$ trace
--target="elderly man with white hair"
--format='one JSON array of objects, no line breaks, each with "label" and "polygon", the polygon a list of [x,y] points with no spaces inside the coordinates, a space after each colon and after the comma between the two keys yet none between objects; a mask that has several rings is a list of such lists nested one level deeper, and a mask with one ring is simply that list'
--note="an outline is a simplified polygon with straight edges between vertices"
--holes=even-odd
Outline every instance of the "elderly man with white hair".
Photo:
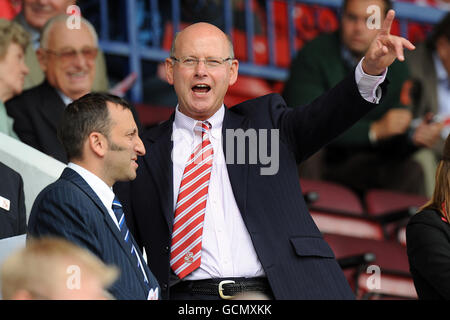
[{"label": "elderly man with white hair", "polygon": [[14,130],[23,142],[63,162],[67,162],[66,154],[62,145],[57,138],[57,128],[66,105],[92,91],[96,67],[95,59],[98,53],[98,46],[97,35],[92,25],[82,17],[80,28],[71,29],[67,27],[66,23],[69,16],[65,15],[58,15],[49,20],[43,29],[37,56],[41,67],[45,74],[44,82],[33,88],[25,91],[19,96],[9,101],[6,105],[7,112],[14,120]]},{"label": "elderly man with white hair", "polygon": [[[31,41],[26,50],[25,60],[30,72],[25,79],[24,89],[28,89],[38,85],[43,81],[45,76],[41,68],[36,55],[36,50],[39,49],[41,33],[46,23],[52,18],[58,15],[66,14],[69,7],[76,4],[77,0],[52,0],[48,1],[36,0],[22,0],[22,11],[16,17],[14,21],[20,24],[30,35]],[[96,71],[93,86],[93,91],[107,91],[109,86],[108,82],[105,59],[103,53],[100,51],[96,58]]]}]

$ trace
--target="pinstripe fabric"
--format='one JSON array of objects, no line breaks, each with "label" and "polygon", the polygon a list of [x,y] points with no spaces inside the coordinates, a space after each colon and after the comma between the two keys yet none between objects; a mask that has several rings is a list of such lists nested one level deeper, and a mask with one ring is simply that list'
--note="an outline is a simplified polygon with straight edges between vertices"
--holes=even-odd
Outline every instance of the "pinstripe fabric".
[{"label": "pinstripe fabric", "polygon": [[[133,300],[137,299],[146,300],[149,296],[149,290],[143,279],[142,273],[136,268],[135,259],[131,254],[122,238],[120,231],[95,193],[80,175],[70,168],[66,168],[59,179],[44,189],[36,199],[31,212],[28,225],[29,236],[38,237],[47,235],[60,236],[82,247],[86,248],[99,257],[104,263],[118,266],[121,272],[119,278],[109,289],[110,293],[117,299]],[[145,263],[143,267],[149,281],[150,289],[152,296],[159,295],[159,285]],[[143,257],[136,243],[131,239],[138,254]]]},{"label": "pinstripe fabric", "polygon": [[125,215],[121,204],[119,200],[115,197],[112,204],[112,208],[115,215],[119,224],[120,231],[123,239],[127,245],[129,251],[133,257],[135,261],[137,269],[143,274],[144,283],[148,286],[148,279],[144,269],[141,261],[142,257],[139,257],[139,254],[134,244],[134,240],[132,235],[129,231],[125,219]]},{"label": "pinstripe fabric", "polygon": [[206,121],[196,123],[194,130],[201,133],[202,141],[194,150],[185,166],[175,210],[174,224],[172,236],[171,257],[171,267],[175,274],[181,279],[195,270],[200,267],[201,261],[202,238],[204,217],[208,195],[208,190],[211,173],[213,158],[213,148],[208,136],[211,125]]}]

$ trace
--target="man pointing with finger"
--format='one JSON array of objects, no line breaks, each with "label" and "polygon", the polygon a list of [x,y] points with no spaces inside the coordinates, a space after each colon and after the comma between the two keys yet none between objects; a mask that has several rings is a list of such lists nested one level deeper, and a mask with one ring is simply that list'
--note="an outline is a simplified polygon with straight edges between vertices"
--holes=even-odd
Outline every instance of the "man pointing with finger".
[{"label": "man pointing with finger", "polygon": [[[379,107],[366,115],[348,130],[303,164],[300,169],[300,177],[334,181],[347,186],[363,197],[367,190],[375,188],[389,189],[408,193],[423,194],[425,190],[423,171],[419,163],[414,160],[412,155],[422,145],[410,130],[412,114],[409,109],[411,102],[407,93],[411,85],[406,64],[396,60],[390,67],[387,76],[389,87]],[[289,78],[284,89],[283,96],[289,106],[293,107],[309,103],[341,81],[359,62],[367,52],[389,10],[392,6],[392,0],[344,0],[341,8],[340,27],[336,32],[322,34],[306,44],[298,53],[291,65]]]},{"label": "man pointing with finger", "polygon": [[[194,24],[181,31],[174,40],[170,57],[166,61],[167,79],[174,86],[179,102],[175,112],[169,120],[144,134],[143,139],[147,152],[140,163],[135,181],[118,186],[116,191],[125,207],[130,229],[138,242],[147,252],[149,266],[159,281],[164,299],[225,299],[246,291],[255,291],[276,299],[352,299],[354,296],[329,246],[323,239],[307,210],[298,180],[297,165],[350,126],[366,113],[373,109],[384,93],[377,87],[382,83],[388,67],[397,57],[403,59],[402,48],[414,49],[413,45],[404,39],[390,35],[389,31],[395,14],[392,10],[366,56],[344,81],[308,106],[289,109],[279,95],[273,94],[247,101],[230,109],[223,106],[223,99],[229,86],[234,84],[238,75],[238,61],[234,58],[232,45],[226,35],[219,29],[207,23]],[[246,142],[243,155],[237,154],[238,147],[230,139],[228,132],[254,132],[278,132],[279,171],[271,175],[263,175],[260,170],[264,165],[261,160],[249,164],[248,155],[254,151],[255,145]],[[247,160],[243,163],[236,160],[241,156]]]}]

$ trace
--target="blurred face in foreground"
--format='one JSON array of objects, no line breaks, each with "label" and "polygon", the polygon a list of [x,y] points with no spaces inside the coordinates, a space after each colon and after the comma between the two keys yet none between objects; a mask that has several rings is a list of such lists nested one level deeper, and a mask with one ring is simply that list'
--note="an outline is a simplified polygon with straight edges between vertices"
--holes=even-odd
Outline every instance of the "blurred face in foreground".
[{"label": "blurred face in foreground", "polygon": [[76,0],[23,0],[23,12],[25,19],[29,25],[37,29],[42,29],[46,22],[53,17],[59,14],[66,13],[67,7],[76,3]]},{"label": "blurred face in foreground", "polygon": [[209,118],[222,106],[224,97],[229,86],[236,82],[238,74],[238,61],[231,57],[232,51],[227,37],[221,30],[214,26],[206,23],[196,23],[181,31],[175,40],[175,49],[173,57],[166,59],[167,81],[174,86],[178,99],[180,112],[196,120],[205,120]]},{"label": "blurred face in foreground", "polygon": [[342,15],[341,24],[341,36],[343,44],[350,50],[355,57],[362,58],[368,49],[379,30],[380,29],[369,29],[367,25],[367,21],[371,14],[367,12],[367,8],[372,5],[378,6],[380,9],[381,18],[380,27],[385,17],[385,6],[383,0],[349,0],[345,9]]}]

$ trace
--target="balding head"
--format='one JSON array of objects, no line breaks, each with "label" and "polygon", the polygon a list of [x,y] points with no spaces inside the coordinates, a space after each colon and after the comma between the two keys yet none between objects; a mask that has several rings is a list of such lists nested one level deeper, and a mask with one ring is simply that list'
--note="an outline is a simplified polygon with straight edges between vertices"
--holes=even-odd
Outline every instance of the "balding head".
[{"label": "balding head", "polygon": [[179,35],[183,33],[184,31],[191,32],[199,29],[202,30],[207,31],[205,30],[210,30],[210,32],[216,32],[222,36],[226,37],[229,47],[229,55],[233,60],[234,58],[234,51],[233,44],[230,37],[224,33],[218,28],[213,25],[207,23],[201,22],[189,26],[183,30],[179,32],[177,32],[172,42],[171,50],[170,52],[170,56],[176,56],[176,45]]},{"label": "balding head", "polygon": [[174,40],[170,58],[166,59],[166,70],[168,82],[174,86],[178,99],[180,112],[196,120],[205,120],[209,118],[222,106],[224,97],[229,86],[236,82],[238,73],[238,61],[234,59],[232,45],[226,34],[213,25],[206,23],[196,23],[182,30]]}]

